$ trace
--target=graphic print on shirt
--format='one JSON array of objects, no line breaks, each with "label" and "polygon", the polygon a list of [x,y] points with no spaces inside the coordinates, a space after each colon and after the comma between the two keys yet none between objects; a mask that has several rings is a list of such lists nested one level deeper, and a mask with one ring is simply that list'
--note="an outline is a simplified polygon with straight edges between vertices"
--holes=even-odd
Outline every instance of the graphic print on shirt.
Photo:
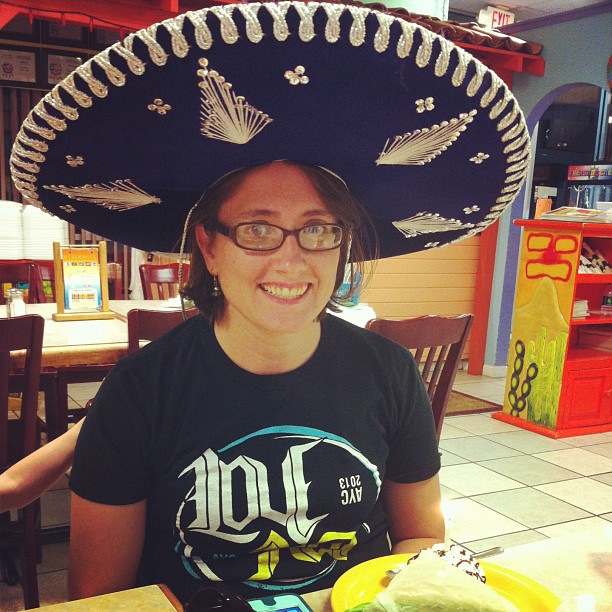
[{"label": "graphic print on shirt", "polygon": [[283,426],[259,430],[217,450],[208,449],[182,470],[179,478],[185,481],[185,495],[176,515],[177,551],[181,556],[184,567],[193,577],[214,580],[266,581],[271,589],[294,588],[312,583],[330,572],[338,560],[343,560],[369,528],[365,521],[377,501],[381,485],[378,468],[345,439],[323,431],[301,427]]}]

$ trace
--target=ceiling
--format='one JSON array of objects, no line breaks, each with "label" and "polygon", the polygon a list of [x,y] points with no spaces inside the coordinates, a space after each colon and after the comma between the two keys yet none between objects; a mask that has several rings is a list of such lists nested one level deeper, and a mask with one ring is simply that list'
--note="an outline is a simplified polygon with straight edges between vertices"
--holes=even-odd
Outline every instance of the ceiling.
[{"label": "ceiling", "polygon": [[524,21],[552,15],[597,4],[601,4],[603,0],[509,0],[500,2],[481,0],[449,0],[449,19],[452,15],[465,16],[467,21],[475,20],[480,10],[490,6],[494,6],[515,13],[515,22]]}]

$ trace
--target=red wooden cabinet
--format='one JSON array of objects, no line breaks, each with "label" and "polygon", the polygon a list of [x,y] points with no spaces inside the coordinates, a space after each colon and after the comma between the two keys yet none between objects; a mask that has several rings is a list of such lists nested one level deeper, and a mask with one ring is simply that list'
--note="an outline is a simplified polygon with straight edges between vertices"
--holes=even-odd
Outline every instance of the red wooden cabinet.
[{"label": "red wooden cabinet", "polygon": [[[595,251],[612,266],[612,224],[579,223],[529,220],[517,220],[516,224],[523,227],[522,243],[518,274],[503,412],[494,414],[495,418],[556,438],[612,431],[612,316],[605,316],[601,311],[602,298],[607,286],[612,284],[612,272],[587,272],[579,266],[582,251]],[[577,302],[588,303],[589,315],[577,317],[574,306]]]}]

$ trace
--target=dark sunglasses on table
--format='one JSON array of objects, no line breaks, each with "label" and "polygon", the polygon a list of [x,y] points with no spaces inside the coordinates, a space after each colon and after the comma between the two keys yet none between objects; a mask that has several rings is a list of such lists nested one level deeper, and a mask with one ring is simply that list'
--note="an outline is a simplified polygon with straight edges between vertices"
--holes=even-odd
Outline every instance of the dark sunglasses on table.
[{"label": "dark sunglasses on table", "polygon": [[218,584],[208,584],[199,588],[186,603],[184,607],[184,612],[253,612],[253,608],[247,603],[247,601],[223,584]]},{"label": "dark sunglasses on table", "polygon": [[307,225],[293,230],[289,230],[282,227],[266,223],[239,223],[231,228],[217,221],[206,225],[207,229],[221,234],[230,238],[239,248],[256,251],[269,251],[277,249],[282,246],[287,237],[292,235],[296,237],[301,248],[310,251],[324,251],[336,249],[341,245],[343,237],[343,229],[340,225],[327,223]]}]

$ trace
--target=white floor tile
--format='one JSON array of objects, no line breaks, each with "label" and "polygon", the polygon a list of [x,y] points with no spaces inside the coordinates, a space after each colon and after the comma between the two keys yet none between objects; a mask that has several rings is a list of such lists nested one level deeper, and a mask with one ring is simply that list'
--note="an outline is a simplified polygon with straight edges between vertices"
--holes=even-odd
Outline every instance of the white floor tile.
[{"label": "white floor tile", "polygon": [[590,452],[604,456],[612,459],[612,442],[602,444],[597,444],[585,447],[584,448]]},{"label": "white floor tile", "polygon": [[454,454],[447,451],[441,451],[441,462],[442,466],[456,465],[457,464],[467,463],[467,460]]},{"label": "white floor tile", "polygon": [[581,478],[540,485],[534,487],[538,490],[576,506],[594,514],[600,514],[612,512],[612,487],[589,478]]},{"label": "white floor tile", "polygon": [[478,465],[494,471],[504,475],[528,486],[532,486],[565,480],[581,478],[579,474],[529,455],[522,455],[520,456],[489,460],[478,462]]},{"label": "white floor tile", "polygon": [[454,428],[461,429],[476,435],[484,435],[505,432],[516,431],[519,429],[514,426],[492,418],[490,414],[475,414],[471,415],[455,416],[446,417],[445,421]]},{"label": "white floor tile", "polygon": [[579,447],[585,447],[598,444],[612,443],[612,432],[605,432],[604,433],[600,433],[581,436],[574,436],[566,438],[563,438],[563,441],[572,446]]},{"label": "white floor tile", "polygon": [[468,432],[464,430],[456,428],[447,421],[451,420],[448,417],[444,420],[440,438],[441,439],[448,439],[460,437],[464,437],[472,435]]},{"label": "white floor tile", "polygon": [[609,473],[594,475],[590,477],[593,478],[593,479],[608,485],[612,486],[612,472],[607,472]]},{"label": "white floor tile", "polygon": [[453,541],[463,543],[496,536],[526,530],[525,526],[484,506],[469,498],[461,498],[447,501],[444,508],[450,519],[450,536]]},{"label": "white floor tile", "polygon": [[608,522],[605,519],[600,517],[592,517],[588,518],[582,519],[539,528],[537,531],[551,538],[554,537],[558,537],[574,533],[583,533],[588,532],[591,530],[598,530]]},{"label": "white floor tile", "polygon": [[521,455],[521,452],[499,444],[478,436],[473,436],[475,437],[440,440],[439,447],[443,452],[447,451],[471,461],[481,461],[491,459]]},{"label": "white floor tile", "polygon": [[472,498],[477,502],[532,529],[549,525],[585,518],[591,516],[588,512],[530,487],[523,488],[479,495]]},{"label": "white floor tile", "polygon": [[574,448],[570,449],[540,453],[536,453],[535,456],[541,459],[569,469],[585,476],[612,472],[612,459],[604,457],[580,448]]},{"label": "white floor tile", "polygon": [[513,428],[513,431],[489,434],[483,436],[490,440],[521,451],[522,452],[528,454],[558,450],[568,449],[573,447],[560,440],[551,438],[526,430]]},{"label": "white floor tile", "polygon": [[443,485],[452,489],[466,496],[471,496],[479,494],[516,488],[523,487],[522,483],[472,463],[465,464],[448,466],[441,469],[440,476],[440,480]]}]

